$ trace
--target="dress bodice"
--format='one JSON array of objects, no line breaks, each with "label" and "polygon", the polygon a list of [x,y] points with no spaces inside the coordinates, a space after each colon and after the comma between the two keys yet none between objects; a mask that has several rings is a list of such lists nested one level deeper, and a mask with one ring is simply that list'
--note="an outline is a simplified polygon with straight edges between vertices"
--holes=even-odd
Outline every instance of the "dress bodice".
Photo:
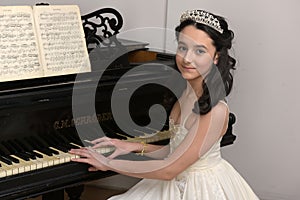
[{"label": "dress bodice", "polygon": [[[221,138],[215,142],[207,152],[202,155],[199,159],[199,160],[189,167],[186,171],[191,171],[199,169],[203,169],[208,168],[212,166],[221,160],[220,146],[220,142],[222,138]],[[170,153],[174,152],[174,151],[180,144],[184,139],[188,133],[188,131],[185,127],[185,123],[186,119],[182,124],[175,124],[173,120],[171,118],[169,122],[169,126],[173,131],[170,140]]]},{"label": "dress bodice", "polygon": [[[209,169],[215,166],[222,160],[220,152],[220,142],[221,138],[219,140],[215,142],[209,150],[204,154],[194,163],[185,170],[178,175],[175,179],[175,182],[180,192],[181,199],[184,192],[187,179],[191,173],[194,174],[201,171]],[[169,126],[172,131],[171,137],[170,140],[170,153],[173,153],[174,151],[180,144],[184,139],[188,133],[188,131],[185,127],[185,124],[186,118],[182,124],[175,124],[173,120],[171,119],[170,118],[169,125]]]}]

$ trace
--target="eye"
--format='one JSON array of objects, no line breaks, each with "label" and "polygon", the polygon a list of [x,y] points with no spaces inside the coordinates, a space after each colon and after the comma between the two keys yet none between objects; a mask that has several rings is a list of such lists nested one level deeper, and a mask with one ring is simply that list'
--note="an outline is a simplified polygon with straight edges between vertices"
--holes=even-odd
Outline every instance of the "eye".
[{"label": "eye", "polygon": [[206,52],[202,49],[196,49],[195,52],[196,54],[200,55],[205,53]]},{"label": "eye", "polygon": [[178,53],[179,52],[183,52],[188,50],[187,49],[185,46],[181,45],[180,44],[177,48]]}]

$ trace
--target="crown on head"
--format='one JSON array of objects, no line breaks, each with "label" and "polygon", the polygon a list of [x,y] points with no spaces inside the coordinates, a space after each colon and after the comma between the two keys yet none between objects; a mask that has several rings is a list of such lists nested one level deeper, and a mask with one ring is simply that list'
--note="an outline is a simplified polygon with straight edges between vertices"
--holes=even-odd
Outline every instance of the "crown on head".
[{"label": "crown on head", "polygon": [[192,20],[198,23],[200,23],[208,26],[214,29],[222,34],[223,33],[223,29],[221,28],[219,20],[211,14],[205,11],[201,10],[190,10],[186,11],[181,15],[180,22],[182,22],[189,19],[190,20]]}]

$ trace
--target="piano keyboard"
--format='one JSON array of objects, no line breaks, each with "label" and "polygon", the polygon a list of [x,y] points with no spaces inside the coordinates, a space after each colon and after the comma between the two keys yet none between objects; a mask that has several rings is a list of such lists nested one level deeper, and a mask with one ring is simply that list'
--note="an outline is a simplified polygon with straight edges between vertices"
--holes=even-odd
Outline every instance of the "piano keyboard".
[{"label": "piano keyboard", "polygon": [[[2,142],[0,144],[0,178],[8,177],[14,175],[32,171],[66,163],[71,162],[71,158],[76,158],[79,156],[68,153],[69,150],[73,148],[78,148],[83,147],[78,143],[82,143],[77,140],[77,142],[71,141],[63,136],[59,135],[59,138],[54,138],[52,134],[52,137],[47,136],[43,139],[35,136],[30,137],[23,140],[16,140],[18,139]],[[101,148],[95,149],[98,153],[105,154],[114,151],[114,147],[105,147]]]}]

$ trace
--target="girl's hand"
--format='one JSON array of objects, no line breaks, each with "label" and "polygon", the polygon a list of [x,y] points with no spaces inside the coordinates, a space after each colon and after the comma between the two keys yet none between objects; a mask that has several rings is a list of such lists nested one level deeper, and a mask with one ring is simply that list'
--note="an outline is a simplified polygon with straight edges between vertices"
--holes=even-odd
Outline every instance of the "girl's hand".
[{"label": "girl's hand", "polygon": [[84,148],[76,149],[72,149],[68,152],[72,154],[78,155],[81,157],[72,159],[72,161],[77,162],[86,163],[90,165],[89,171],[96,171],[98,170],[105,171],[109,170],[108,163],[109,159],[105,157],[101,154],[96,152],[93,148],[85,147]]},{"label": "girl's hand", "polygon": [[115,139],[107,137],[101,137],[103,138],[96,139],[90,142],[95,145],[92,148],[94,149],[108,146],[112,146],[115,147],[115,151],[109,156],[106,158],[111,159],[112,159],[118,156],[127,154],[131,152],[138,151],[140,150],[141,146],[141,144],[132,142],[125,141],[123,140]]}]

